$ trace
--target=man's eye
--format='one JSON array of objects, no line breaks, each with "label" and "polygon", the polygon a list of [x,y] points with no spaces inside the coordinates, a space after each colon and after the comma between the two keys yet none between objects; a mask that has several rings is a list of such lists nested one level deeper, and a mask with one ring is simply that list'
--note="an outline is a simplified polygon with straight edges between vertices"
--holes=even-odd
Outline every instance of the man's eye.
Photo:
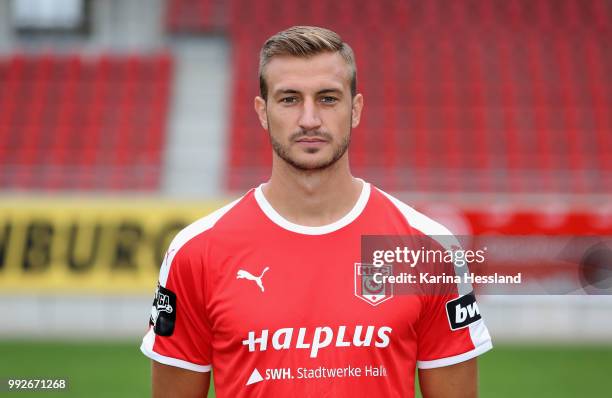
[{"label": "man's eye", "polygon": [[321,101],[326,104],[333,104],[337,102],[338,100],[337,98],[329,96],[326,96],[321,98]]},{"label": "man's eye", "polygon": [[292,104],[298,101],[296,97],[283,97],[285,98],[281,98],[280,102],[284,104]]}]

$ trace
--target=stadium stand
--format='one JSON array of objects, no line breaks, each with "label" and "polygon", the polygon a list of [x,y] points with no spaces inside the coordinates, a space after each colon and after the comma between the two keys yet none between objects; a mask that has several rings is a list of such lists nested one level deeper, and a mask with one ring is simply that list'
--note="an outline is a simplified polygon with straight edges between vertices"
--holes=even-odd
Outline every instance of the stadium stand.
[{"label": "stadium stand", "polygon": [[[581,2],[574,0],[455,1],[376,2],[364,0],[313,1],[169,0],[166,7],[165,26],[170,33],[227,33],[232,48],[229,144],[227,148],[226,190],[242,192],[269,176],[270,150],[267,137],[258,124],[248,98],[257,94],[257,52],[265,38],[279,28],[301,23],[327,26],[339,32],[358,53],[359,89],[366,95],[366,107],[361,126],[353,133],[351,155],[353,171],[389,191],[457,193],[544,193],[583,194],[612,193],[612,50],[612,2],[604,0]],[[163,149],[172,62],[168,55],[103,56],[98,59],[49,54],[45,56],[17,55],[0,60],[0,138],[0,188],[84,189],[116,190],[122,188],[154,190],[159,186],[160,153]],[[148,129],[146,145],[139,144],[143,128]]]},{"label": "stadium stand", "polygon": [[[612,4],[608,1],[461,1],[449,3],[444,1],[398,2],[347,1],[281,2],[266,0],[257,3],[235,0],[229,6],[229,29],[233,47],[233,99],[247,98],[257,94],[257,50],[265,38],[273,33],[268,26],[311,24],[327,26],[337,31],[354,46],[358,55],[359,85],[366,98],[366,108],[361,125],[354,133],[351,151],[353,170],[390,191],[536,193],[612,193],[612,77]],[[229,147],[228,189],[238,191],[251,187],[267,177],[270,162],[267,135],[262,132],[248,103],[232,99],[231,143]]]},{"label": "stadium stand", "polygon": [[219,31],[225,31],[227,23],[226,18],[226,2],[222,0],[169,0],[167,4],[166,21],[167,30],[172,33],[199,33]]},{"label": "stadium stand", "polygon": [[504,208],[497,211],[493,209],[481,210],[467,210],[462,214],[470,225],[472,233],[476,235],[493,235],[497,234],[508,235],[534,235],[549,236],[553,235],[578,236],[595,236],[608,235],[612,233],[612,208],[596,211],[561,209],[554,209],[550,211],[534,209],[518,209]]},{"label": "stadium stand", "polygon": [[43,55],[15,54],[0,60],[0,189],[17,189],[64,190],[153,191],[158,189],[161,166],[161,154],[164,144],[172,66],[170,54],[142,55],[118,55],[106,54],[94,57],[48,53]]}]

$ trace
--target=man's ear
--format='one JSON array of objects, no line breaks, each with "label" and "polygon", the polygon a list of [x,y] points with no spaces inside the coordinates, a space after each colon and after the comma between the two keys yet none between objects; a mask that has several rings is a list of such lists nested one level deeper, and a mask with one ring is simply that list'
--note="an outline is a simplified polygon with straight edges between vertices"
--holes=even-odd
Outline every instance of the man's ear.
[{"label": "man's ear", "polygon": [[363,95],[359,93],[360,94],[356,94],[352,101],[351,123],[352,127],[353,128],[355,128],[359,125],[360,121],[361,114],[363,107],[364,103],[363,99]]},{"label": "man's ear", "polygon": [[266,101],[262,98],[260,96],[256,96],[254,100],[254,108],[258,116],[261,126],[266,130],[268,130],[268,126],[266,110]]}]

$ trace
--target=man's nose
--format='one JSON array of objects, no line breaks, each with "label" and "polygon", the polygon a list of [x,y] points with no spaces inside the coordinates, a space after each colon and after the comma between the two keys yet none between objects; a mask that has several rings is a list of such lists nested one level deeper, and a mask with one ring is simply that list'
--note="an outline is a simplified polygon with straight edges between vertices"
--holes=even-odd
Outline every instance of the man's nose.
[{"label": "man's nose", "polygon": [[316,129],[321,126],[321,120],[314,100],[305,100],[303,103],[302,112],[300,116],[299,123],[300,128],[307,131]]}]

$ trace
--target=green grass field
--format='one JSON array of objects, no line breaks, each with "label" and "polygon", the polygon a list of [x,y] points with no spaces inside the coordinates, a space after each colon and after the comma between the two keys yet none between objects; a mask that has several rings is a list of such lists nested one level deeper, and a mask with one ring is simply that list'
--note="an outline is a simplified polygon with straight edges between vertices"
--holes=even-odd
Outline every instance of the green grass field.
[{"label": "green grass field", "polygon": [[[117,343],[89,342],[46,342],[0,341],[0,380],[10,377],[69,378],[70,387],[67,392],[59,393],[52,392],[12,393],[0,389],[0,396],[31,397],[150,397],[149,376],[149,361],[139,351],[139,341]],[[612,346],[574,346],[499,345],[480,358],[480,389],[482,397],[532,397],[536,398],[555,397],[612,397]]]}]

